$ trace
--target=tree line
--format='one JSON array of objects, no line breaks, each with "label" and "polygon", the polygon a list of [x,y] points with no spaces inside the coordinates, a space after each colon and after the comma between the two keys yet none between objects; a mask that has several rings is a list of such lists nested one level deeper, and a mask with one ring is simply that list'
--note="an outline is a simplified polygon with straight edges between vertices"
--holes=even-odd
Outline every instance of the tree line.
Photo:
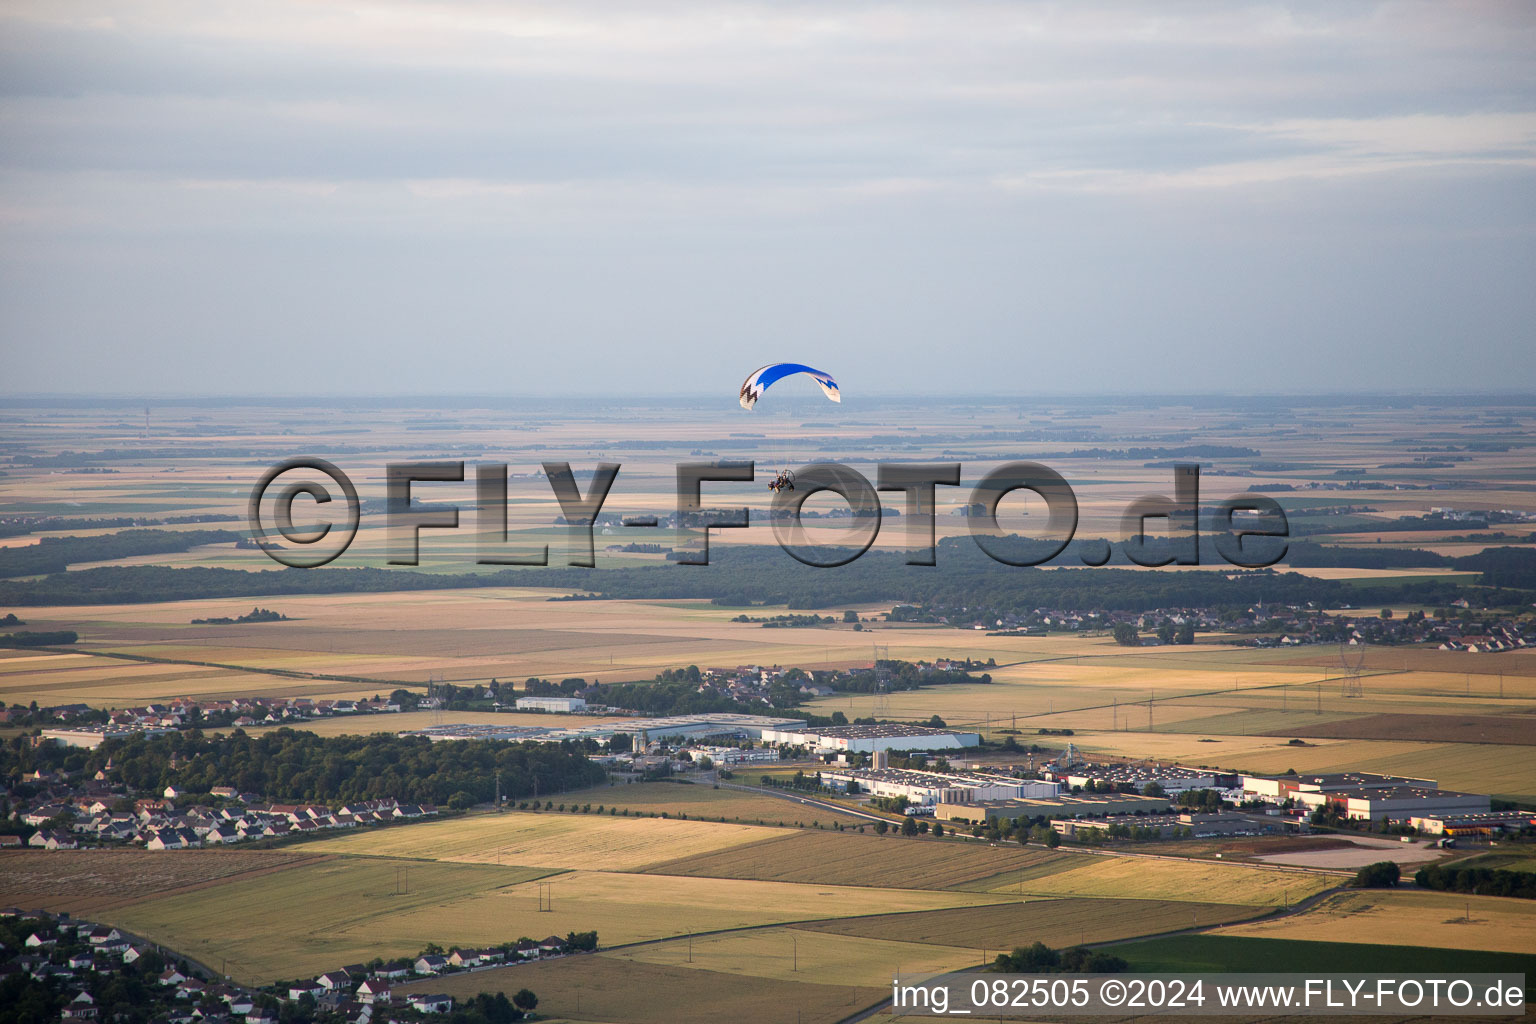
[{"label": "tree line", "polygon": [[495,799],[498,778],[504,799],[594,786],[604,781],[605,771],[585,755],[597,749],[593,742],[515,743],[494,740],[440,741],[383,734],[324,737],[306,731],[280,729],[254,736],[240,730],[225,735],[207,735],[195,730],[109,741],[92,750],[48,744],[33,746],[30,737],[14,737],[0,749],[0,774],[11,775],[42,768],[93,773],[112,761],[114,777],[136,791],[158,792],[171,785],[190,794],[205,794],[215,787],[230,786],[269,801],[336,804],[384,798],[462,808]]},{"label": "tree line", "polygon": [[27,647],[61,646],[76,643],[79,635],[73,630],[35,631],[25,630],[12,633],[0,634],[0,647],[22,648]]},{"label": "tree line", "polygon": [[227,530],[170,531],[154,529],[138,529],[93,536],[43,537],[34,545],[0,548],[0,576],[5,578],[63,572],[73,563],[113,560],[135,556],[183,552],[197,546],[235,541],[245,534]]},{"label": "tree line", "polygon": [[997,972],[1015,974],[1036,974],[1066,972],[1077,973],[1114,973],[1126,971],[1130,965],[1124,959],[1104,952],[1075,947],[1059,951],[1037,941],[1030,946],[1016,948],[1010,953],[999,953],[992,967]]},{"label": "tree line", "polygon": [[1536,872],[1484,868],[1433,865],[1420,869],[1415,875],[1415,883],[1422,888],[1473,894],[1536,899]]},{"label": "tree line", "polygon": [[[1504,547],[1450,560],[1451,567],[1479,572],[1483,590],[1442,579],[1348,583],[1271,570],[1196,573],[1148,573],[1111,567],[1047,569],[1004,565],[989,558],[966,536],[939,540],[936,568],[920,570],[906,564],[903,552],[871,551],[833,573],[803,565],[775,546],[716,546],[709,567],[662,565],[606,569],[526,568],[479,574],[416,573],[374,568],[278,569],[256,572],[212,567],[110,566],[49,574],[38,580],[0,582],[0,606],[68,605],[303,594],[407,591],[509,586],[594,591],[609,599],[705,599],[721,606],[783,605],[804,611],[897,599],[924,608],[1022,613],[1045,607],[1135,612],[1172,607],[1245,608],[1258,602],[1283,605],[1446,605],[1463,596],[1480,606],[1522,605],[1536,598],[1536,551]],[[1347,565],[1376,560],[1377,553],[1364,549],[1320,549],[1316,559],[1296,544],[1308,563]],[[1041,542],[1018,540],[1022,554]],[[32,567],[27,574],[49,571]]]}]

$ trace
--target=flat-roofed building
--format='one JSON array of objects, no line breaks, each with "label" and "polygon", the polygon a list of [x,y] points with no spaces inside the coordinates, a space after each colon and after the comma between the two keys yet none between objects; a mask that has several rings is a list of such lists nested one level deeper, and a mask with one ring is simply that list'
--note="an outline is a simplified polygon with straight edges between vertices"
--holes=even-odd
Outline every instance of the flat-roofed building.
[{"label": "flat-roofed building", "polygon": [[569,713],[583,710],[587,707],[585,699],[576,697],[531,696],[527,696],[516,699],[516,706],[518,710],[530,710]]},{"label": "flat-roofed building", "polygon": [[786,746],[803,746],[815,751],[872,753],[876,751],[905,750],[944,750],[978,746],[980,742],[979,734],[932,727],[894,723],[881,723],[869,725],[788,728],[765,731],[762,737],[765,742]]},{"label": "flat-roofed building", "polygon": [[1179,830],[1192,830],[1195,838],[1246,835],[1261,835],[1287,831],[1287,825],[1282,820],[1263,815],[1249,815],[1234,811],[1223,811],[1212,813],[1190,813],[1134,815],[1112,815],[1102,819],[1094,818],[1053,819],[1050,826],[1065,838],[1078,838],[1083,829],[1105,830],[1114,825],[1145,829],[1154,828],[1161,838],[1172,837]]},{"label": "flat-roofed building", "polygon": [[1422,832],[1434,835],[1487,835],[1497,832],[1518,832],[1528,828],[1536,827],[1536,811],[1490,811],[1481,813],[1439,814],[1413,816],[1407,820],[1409,825]]},{"label": "flat-roofed building", "polygon": [[1408,787],[1420,789],[1434,789],[1439,788],[1434,780],[1360,772],[1329,773],[1273,776],[1241,775],[1240,783],[1245,795],[1277,803],[1292,798],[1299,792],[1336,792],[1359,789],[1380,789],[1398,787]]},{"label": "flat-roofed building", "polygon": [[1414,817],[1427,817],[1442,814],[1476,814],[1490,812],[1490,798],[1486,795],[1462,793],[1453,791],[1402,786],[1393,787],[1319,791],[1296,791],[1293,798],[1298,805],[1312,810],[1332,806],[1345,818],[1378,821],[1386,820],[1407,822]]},{"label": "flat-roofed building", "polygon": [[881,797],[905,797],[911,805],[926,808],[940,804],[1054,795],[1058,788],[1055,783],[1018,779],[1008,776],[969,772],[933,772],[885,768],[881,769],[823,769],[819,774],[822,783],[835,790],[847,792],[855,791]]},{"label": "flat-roofed building", "polygon": [[549,726],[482,724],[444,724],[400,733],[409,736],[421,735],[436,741],[475,739],[551,742],[588,739],[605,742],[616,735],[629,735],[638,750],[651,740],[716,736],[737,739],[760,739],[765,731],[802,723],[801,719],[795,719],[722,712],[647,718],[631,717],[608,722],[580,725],[553,720]]},{"label": "flat-roofed building", "polygon": [[1142,762],[1127,763],[1081,764],[1044,770],[1045,775],[1070,787],[1109,786],[1132,789],[1138,793],[1153,784],[1168,794],[1173,795],[1189,790],[1230,788],[1237,783],[1238,775],[1211,769],[1195,769],[1171,764],[1167,765]]},{"label": "flat-roofed building", "polygon": [[1010,821],[1020,818],[1097,817],[1114,814],[1159,813],[1169,810],[1169,799],[1130,794],[1060,794],[1050,797],[1026,797],[1017,799],[967,802],[947,802],[936,805],[935,814],[936,818],[979,824],[991,819]]},{"label": "flat-roofed building", "polygon": [[175,728],[128,726],[82,726],[70,728],[57,728],[43,729],[41,739],[67,746],[94,749],[109,739],[125,739],[137,736],[159,736],[176,732]]}]

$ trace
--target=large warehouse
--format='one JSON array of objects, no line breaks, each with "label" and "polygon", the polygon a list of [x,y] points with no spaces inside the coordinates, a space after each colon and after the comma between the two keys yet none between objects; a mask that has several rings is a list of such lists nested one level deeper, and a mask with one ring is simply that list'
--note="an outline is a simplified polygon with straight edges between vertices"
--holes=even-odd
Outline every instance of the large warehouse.
[{"label": "large warehouse", "polygon": [[1053,796],[967,803],[945,803],[936,808],[936,816],[942,819],[984,824],[989,818],[1008,822],[1018,818],[1101,817],[1113,814],[1156,813],[1166,812],[1170,805],[1168,798],[1155,798],[1129,794],[1088,794],[1072,795],[1064,793]]},{"label": "large warehouse", "polygon": [[657,718],[627,718],[601,723],[570,725],[555,719],[549,727],[488,724],[447,724],[408,731],[401,734],[425,736],[433,740],[494,739],[517,741],[555,742],[590,738],[604,743],[616,735],[629,735],[639,748],[654,740],[696,739],[715,736],[760,739],[771,731],[782,729],[801,720],[725,712],[669,716]]},{"label": "large warehouse", "polygon": [[972,803],[979,801],[1054,796],[1059,789],[1055,783],[1018,779],[1008,776],[974,772],[937,772],[880,768],[876,769],[824,769],[819,773],[820,781],[831,789],[846,792],[855,791],[881,797],[905,797],[912,806],[933,807],[940,803]]},{"label": "large warehouse", "polygon": [[804,746],[814,751],[829,752],[922,751],[955,749],[978,746],[980,742],[979,734],[925,726],[890,723],[809,728],[805,727],[763,730],[762,742],[788,746]]},{"label": "large warehouse", "polygon": [[1403,822],[1432,815],[1486,813],[1490,810],[1490,797],[1483,795],[1415,787],[1396,786],[1392,787],[1324,791],[1297,791],[1292,795],[1297,805],[1313,810],[1331,804],[1346,818],[1376,821],[1389,820]]},{"label": "large warehouse", "polygon": [[1042,774],[1069,787],[1087,787],[1092,783],[1102,787],[1107,785],[1122,789],[1129,787],[1139,792],[1154,783],[1169,795],[1197,789],[1225,789],[1237,785],[1237,774],[1208,769],[1193,769],[1180,766],[1135,762],[1099,764],[1078,763],[1069,767],[1047,767]]},{"label": "large warehouse", "polygon": [[1299,775],[1267,776],[1241,775],[1241,785],[1245,795],[1277,803],[1293,797],[1298,792],[1324,793],[1363,789],[1380,789],[1396,787],[1412,787],[1422,789],[1437,789],[1437,783],[1433,780],[1359,772],[1345,772]]},{"label": "large warehouse", "polygon": [[580,711],[586,709],[586,702],[584,698],[570,697],[527,696],[516,699],[516,709],[521,710],[533,710],[549,712],[562,712],[567,713]]}]

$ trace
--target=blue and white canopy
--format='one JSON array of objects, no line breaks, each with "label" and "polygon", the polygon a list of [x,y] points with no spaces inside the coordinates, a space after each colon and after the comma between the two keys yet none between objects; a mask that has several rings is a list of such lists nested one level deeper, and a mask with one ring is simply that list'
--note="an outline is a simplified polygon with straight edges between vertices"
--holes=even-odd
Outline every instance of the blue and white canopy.
[{"label": "blue and white canopy", "polygon": [[743,384],[740,391],[740,404],[744,409],[751,410],[767,388],[784,377],[798,373],[809,374],[831,401],[840,402],[840,392],[834,379],[826,373],[803,364],[786,362],[766,365],[752,373]]}]

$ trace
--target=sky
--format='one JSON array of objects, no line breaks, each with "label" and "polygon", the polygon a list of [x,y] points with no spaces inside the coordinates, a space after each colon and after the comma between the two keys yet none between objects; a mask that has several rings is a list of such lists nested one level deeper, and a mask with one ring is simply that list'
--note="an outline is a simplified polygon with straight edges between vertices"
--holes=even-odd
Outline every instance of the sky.
[{"label": "sky", "polygon": [[776,359],[807,362],[834,373],[846,394],[1420,391],[1536,389],[1536,5],[1519,2],[1256,3],[800,2],[329,2],[4,0],[0,6],[0,392],[8,394],[733,394],[749,370]]}]

